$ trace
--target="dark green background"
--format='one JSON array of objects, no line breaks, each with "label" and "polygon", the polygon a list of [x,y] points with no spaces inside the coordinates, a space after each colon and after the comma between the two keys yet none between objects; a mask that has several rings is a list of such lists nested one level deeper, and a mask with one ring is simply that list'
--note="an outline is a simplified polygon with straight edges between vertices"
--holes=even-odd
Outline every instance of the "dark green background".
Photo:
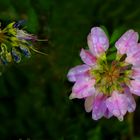
[{"label": "dark green background", "polygon": [[19,64],[11,64],[0,70],[4,73],[0,77],[0,140],[19,140],[20,138],[34,140],[140,140],[140,102],[138,98],[137,103],[137,107],[135,112],[130,115],[127,114],[123,122],[119,122],[116,118],[104,119],[97,121],[92,120],[91,115],[85,112],[83,105],[85,101],[76,99],[72,101],[68,99],[73,84],[69,83],[67,80],[66,75],[69,69],[74,66],[82,63],[79,56],[80,49],[83,47],[87,47],[86,39],[91,27],[103,25],[107,28],[110,35],[117,29],[127,29],[132,28],[139,32],[140,32],[140,4],[139,0],[69,0],[0,0],[0,20],[7,24],[11,21],[25,19],[27,20],[26,28],[30,33],[37,34],[39,38],[48,38],[48,42],[39,42],[35,43],[35,47],[39,50],[49,54],[46,56],[34,53],[33,53],[32,58],[28,60],[26,59]]}]

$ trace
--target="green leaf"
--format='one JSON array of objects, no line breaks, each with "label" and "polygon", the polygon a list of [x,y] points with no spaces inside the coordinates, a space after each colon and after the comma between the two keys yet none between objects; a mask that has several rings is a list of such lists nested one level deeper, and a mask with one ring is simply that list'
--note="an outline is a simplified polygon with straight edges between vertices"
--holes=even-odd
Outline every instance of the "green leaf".
[{"label": "green leaf", "polygon": [[118,40],[125,30],[125,28],[126,27],[122,26],[120,27],[119,27],[115,30],[114,31],[112,34],[112,35],[110,39],[110,44],[113,44]]}]

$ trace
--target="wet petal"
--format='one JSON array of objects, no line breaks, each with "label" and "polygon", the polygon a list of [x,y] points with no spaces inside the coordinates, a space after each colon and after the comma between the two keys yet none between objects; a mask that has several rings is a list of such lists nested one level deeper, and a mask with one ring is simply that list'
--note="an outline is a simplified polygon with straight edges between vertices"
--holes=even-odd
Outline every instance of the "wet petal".
[{"label": "wet petal", "polygon": [[92,66],[96,64],[96,58],[97,57],[93,56],[93,54],[92,54],[87,50],[82,49],[80,55],[81,58],[85,64]]},{"label": "wet petal", "polygon": [[80,65],[73,68],[69,70],[68,74],[67,75],[67,76],[69,80],[70,81],[75,82],[79,77],[88,75],[88,72],[91,68],[87,65],[83,64],[85,65]]},{"label": "wet petal", "polygon": [[105,100],[106,102],[106,97],[105,96],[101,94],[102,95],[98,94],[94,99],[93,103],[92,118],[95,120],[97,120],[104,116],[104,114],[107,108],[106,105]]},{"label": "wet petal", "polygon": [[94,95],[95,91],[94,84],[95,84],[95,80],[94,79],[90,79],[86,78],[88,79],[78,79],[74,85],[72,89],[72,92],[69,98],[71,99],[76,98],[83,98]]},{"label": "wet petal", "polygon": [[92,111],[93,105],[94,96],[90,96],[85,99],[85,104],[84,104],[86,112],[91,112]]},{"label": "wet petal", "polygon": [[127,110],[127,102],[126,97],[127,99],[126,95],[117,93],[115,90],[112,94],[112,96],[107,99],[106,102],[107,107],[111,113],[115,116],[121,121],[123,120],[123,116],[126,114]]},{"label": "wet petal", "polygon": [[112,117],[114,115],[107,109],[109,108],[107,108],[104,114],[105,117],[108,118]]},{"label": "wet petal", "polygon": [[137,45],[134,45],[128,48],[126,52],[127,56],[131,56],[135,53],[140,50],[140,44],[135,44]]},{"label": "wet petal", "polygon": [[125,61],[130,64],[131,64],[135,67],[139,67],[140,65],[140,47],[139,50],[132,55],[126,57]]},{"label": "wet petal", "polygon": [[133,30],[128,30],[128,31],[124,33],[121,37],[115,44],[115,45],[118,50],[120,54],[125,54],[127,52],[128,48],[135,46],[136,46],[136,45],[138,41],[138,33]]},{"label": "wet petal", "polygon": [[131,80],[129,87],[131,92],[134,94],[138,95],[139,97],[140,95],[140,81],[138,80]]},{"label": "wet petal", "polygon": [[125,94],[127,98],[126,98],[128,106],[128,112],[133,112],[134,111],[136,107],[136,103],[133,96],[132,95],[129,89],[130,88],[125,88],[125,90],[124,94]]},{"label": "wet petal", "polygon": [[107,37],[104,31],[99,27],[95,27],[91,29],[91,33],[89,34],[87,38],[88,42],[88,47],[89,45],[90,50],[93,54],[95,56],[99,56],[99,55],[107,50],[109,46],[109,42]]},{"label": "wet petal", "polygon": [[140,80],[140,68],[132,68],[132,77],[131,75],[132,78]]}]

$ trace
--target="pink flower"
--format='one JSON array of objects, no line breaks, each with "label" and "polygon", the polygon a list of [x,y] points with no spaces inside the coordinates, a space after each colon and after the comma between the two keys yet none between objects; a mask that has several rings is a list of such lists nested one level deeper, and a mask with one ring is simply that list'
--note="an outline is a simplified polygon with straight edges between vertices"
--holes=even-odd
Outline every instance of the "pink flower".
[{"label": "pink flower", "polygon": [[133,30],[127,31],[115,44],[116,49],[117,47],[116,58],[112,62],[108,61],[107,57],[106,52],[109,47],[109,42],[107,37],[104,31],[99,27],[94,27],[89,34],[87,39],[89,50],[81,49],[80,56],[84,64],[75,67],[69,70],[67,77],[70,81],[75,83],[72,89],[72,92],[70,96],[70,99],[78,98],[81,99],[83,98],[85,101],[85,108],[86,112],[92,112],[92,117],[95,121],[103,117],[109,118],[113,116],[117,117],[122,122],[124,115],[128,112],[132,112],[136,109],[136,104],[134,99],[133,94],[140,96],[140,63],[139,58],[140,50],[140,46],[138,43],[138,33]]}]

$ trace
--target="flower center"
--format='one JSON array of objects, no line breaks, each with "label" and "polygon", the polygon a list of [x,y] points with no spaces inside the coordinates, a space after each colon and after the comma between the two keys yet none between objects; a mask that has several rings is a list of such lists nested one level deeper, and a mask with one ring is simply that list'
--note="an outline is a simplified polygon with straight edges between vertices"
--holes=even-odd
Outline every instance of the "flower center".
[{"label": "flower center", "polygon": [[114,82],[118,79],[120,74],[120,70],[112,67],[108,70],[104,72],[106,73],[103,75],[106,80],[106,81],[109,85],[113,85]]},{"label": "flower center", "polygon": [[129,83],[130,79],[129,80],[129,75],[131,72],[130,68],[126,63],[121,61],[115,60],[110,63],[105,59],[103,61],[102,59],[97,62],[97,66],[90,71],[91,75],[96,79],[95,87],[97,91],[104,93],[102,94],[110,95],[114,90],[121,91],[123,90],[122,85],[125,83]]}]

